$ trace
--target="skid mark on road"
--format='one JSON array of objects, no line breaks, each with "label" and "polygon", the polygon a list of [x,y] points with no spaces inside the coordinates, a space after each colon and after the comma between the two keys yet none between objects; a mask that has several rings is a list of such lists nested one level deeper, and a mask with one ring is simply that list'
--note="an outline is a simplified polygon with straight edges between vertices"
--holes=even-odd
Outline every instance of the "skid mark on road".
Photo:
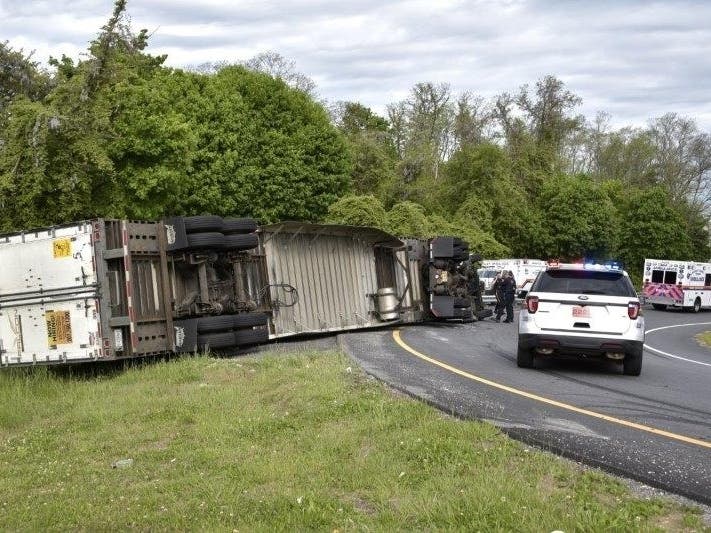
[{"label": "skid mark on road", "polygon": [[557,407],[580,414],[607,421],[622,426],[638,430],[705,448],[711,449],[711,442],[693,438],[645,425],[614,417],[561,402],[506,385],[478,376],[457,368],[417,351],[402,340],[400,330],[395,330],[392,335],[396,343],[405,350],[420,359],[466,378],[492,387],[501,390],[545,404]]}]

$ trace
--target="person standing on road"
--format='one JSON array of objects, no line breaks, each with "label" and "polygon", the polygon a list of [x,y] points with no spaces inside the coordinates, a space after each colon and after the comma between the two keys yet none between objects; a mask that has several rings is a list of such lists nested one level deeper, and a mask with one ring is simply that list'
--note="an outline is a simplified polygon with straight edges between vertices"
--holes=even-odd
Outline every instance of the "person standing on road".
[{"label": "person standing on road", "polygon": [[494,281],[492,285],[492,289],[494,293],[496,302],[495,304],[494,313],[495,315],[494,320],[499,321],[501,316],[503,312],[504,301],[502,289],[503,279],[502,273],[497,273]]},{"label": "person standing on road", "polygon": [[515,297],[516,287],[515,280],[511,271],[506,271],[501,283],[501,288],[503,305],[499,307],[496,318],[498,322],[501,317],[505,307],[506,315],[505,323],[509,323],[513,322],[514,311],[513,310],[513,305]]}]

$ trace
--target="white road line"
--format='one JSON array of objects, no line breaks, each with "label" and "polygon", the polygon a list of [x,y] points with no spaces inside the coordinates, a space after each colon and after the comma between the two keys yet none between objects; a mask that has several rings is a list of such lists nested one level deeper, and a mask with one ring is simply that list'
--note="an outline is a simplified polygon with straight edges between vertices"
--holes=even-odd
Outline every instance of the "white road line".
[{"label": "white road line", "polygon": [[[663,351],[653,347],[646,343],[645,343],[644,347],[653,352],[675,359],[697,364],[699,365],[711,367],[711,363],[707,363],[683,357]],[[655,328],[646,331],[647,334],[658,331],[672,328],[694,326],[707,325],[711,325],[711,322],[704,322],[700,323],[695,323],[679,324]]]}]

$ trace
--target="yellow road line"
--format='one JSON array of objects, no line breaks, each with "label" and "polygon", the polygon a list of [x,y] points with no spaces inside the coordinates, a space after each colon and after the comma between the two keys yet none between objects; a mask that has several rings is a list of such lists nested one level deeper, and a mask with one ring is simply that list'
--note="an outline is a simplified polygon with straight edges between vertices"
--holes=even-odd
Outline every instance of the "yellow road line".
[{"label": "yellow road line", "polygon": [[423,360],[466,378],[519,396],[574,412],[620,425],[687,443],[711,449],[711,442],[693,438],[644,425],[581,408],[544,397],[477,376],[452,366],[417,351],[405,343],[402,339],[399,330],[395,330],[392,335],[396,343],[405,350]]}]

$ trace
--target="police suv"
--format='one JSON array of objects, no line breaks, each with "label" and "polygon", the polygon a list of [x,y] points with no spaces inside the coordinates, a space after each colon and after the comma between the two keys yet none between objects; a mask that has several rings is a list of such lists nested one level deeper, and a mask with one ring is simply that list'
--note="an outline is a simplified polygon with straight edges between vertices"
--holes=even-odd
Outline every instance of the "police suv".
[{"label": "police suv", "polygon": [[623,374],[636,376],[641,373],[645,327],[638,296],[627,274],[617,264],[564,264],[552,262],[537,277],[526,297],[519,321],[517,365],[521,367],[533,367],[535,357],[544,356],[602,357],[622,362]]}]

